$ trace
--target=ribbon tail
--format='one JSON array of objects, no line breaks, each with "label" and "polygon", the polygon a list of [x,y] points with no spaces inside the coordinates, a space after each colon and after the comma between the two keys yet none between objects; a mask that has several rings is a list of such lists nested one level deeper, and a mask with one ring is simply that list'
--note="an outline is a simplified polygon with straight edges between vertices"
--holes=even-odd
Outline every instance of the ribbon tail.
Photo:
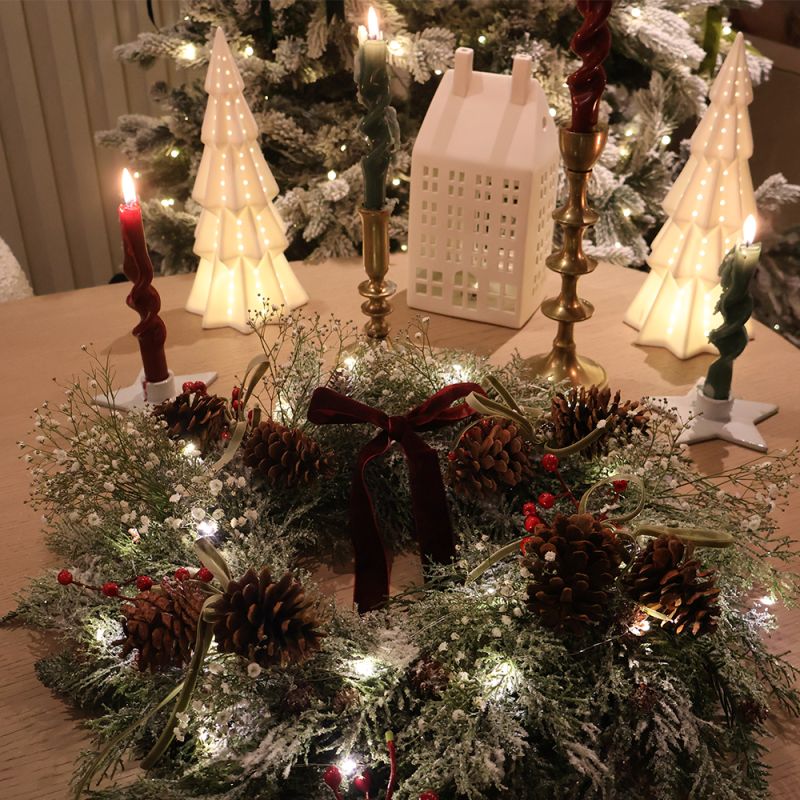
[{"label": "ribbon tail", "polygon": [[430,563],[449,564],[455,555],[455,537],[448,509],[447,501],[437,454],[434,450],[425,446],[408,459],[410,487],[418,542],[423,566]]},{"label": "ribbon tail", "polygon": [[351,488],[350,501],[350,532],[354,553],[354,601],[360,614],[377,609],[384,605],[389,596],[390,572],[385,549],[375,519],[373,505],[366,482],[365,470],[370,460],[384,451],[389,443],[385,434],[370,442],[360,456]]}]

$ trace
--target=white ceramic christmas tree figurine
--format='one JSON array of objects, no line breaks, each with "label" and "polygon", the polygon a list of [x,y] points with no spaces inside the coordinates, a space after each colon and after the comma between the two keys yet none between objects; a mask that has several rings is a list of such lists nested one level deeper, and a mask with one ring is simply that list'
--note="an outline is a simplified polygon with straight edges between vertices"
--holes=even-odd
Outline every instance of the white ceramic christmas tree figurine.
[{"label": "white ceramic christmas tree figurine", "polygon": [[745,218],[757,212],[748,161],[754,149],[747,107],[753,98],[743,35],[739,32],[709,92],[710,105],[692,137],[690,158],[663,202],[663,207],[669,217],[654,240],[648,262],[652,270],[625,315],[625,322],[640,330],[637,344],[666,347],[678,358],[685,359],[703,352],[717,352],[708,340],[708,333],[721,322],[713,312],[720,295],[718,270],[724,255],[737,240]]},{"label": "white ceramic christmas tree figurine", "polygon": [[222,30],[217,28],[205,83],[209,97],[201,135],[205,147],[192,193],[193,199],[204,207],[196,228],[194,251],[200,258],[197,274],[186,307],[188,311],[203,315],[203,328],[229,326],[246,333],[251,331],[248,323],[249,311],[262,309],[265,302],[287,311],[300,306],[309,300],[283,253],[287,246],[283,223],[272,202],[278,193],[278,187],[259,147],[257,124],[243,96],[244,84]]}]

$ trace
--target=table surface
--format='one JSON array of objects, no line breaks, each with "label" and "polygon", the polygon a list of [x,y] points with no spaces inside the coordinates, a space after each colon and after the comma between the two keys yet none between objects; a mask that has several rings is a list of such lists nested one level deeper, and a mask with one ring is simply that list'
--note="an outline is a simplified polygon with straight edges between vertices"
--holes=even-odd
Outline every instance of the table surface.
[{"label": "table surface", "polygon": [[[28,477],[15,442],[30,432],[32,408],[59,395],[52,378],[62,381],[81,371],[87,361],[79,346],[90,343],[102,354],[111,352],[120,380],[131,383],[140,367],[137,344],[129,333],[135,319],[124,303],[126,285],[110,285],[0,305],[0,361],[8,381],[0,411],[0,533],[5,567],[0,589],[0,615],[14,607],[14,594],[45,568],[55,566],[53,556],[45,548],[38,517],[26,504]],[[32,664],[47,651],[48,640],[22,628],[0,629],[0,797],[16,800],[64,799],[75,759],[88,740],[76,714],[37,681]],[[681,362],[664,350],[634,346],[635,332],[621,322],[624,310],[643,280],[643,274],[604,264],[581,281],[581,291],[598,308],[593,319],[576,327],[579,352],[595,358],[608,369],[610,385],[629,397],[683,393],[704,373],[712,357],[704,356]],[[199,317],[182,311],[193,277],[185,274],[155,280],[162,299],[162,314],[168,329],[168,360],[175,374],[216,369],[222,395],[258,348],[255,339],[228,329],[202,330]],[[790,448],[797,437],[800,401],[797,385],[800,351],[761,324],[755,324],[755,339],[737,365],[733,391],[750,399],[776,402],[781,412],[759,427],[771,448]],[[516,347],[524,357],[549,349],[555,325],[537,313],[521,331],[430,314],[432,344],[475,350],[501,364]],[[313,265],[295,264],[296,273],[311,295],[307,310],[359,320],[361,299],[355,288],[364,275],[357,260],[342,260]],[[792,722],[774,720],[782,735],[771,743],[772,789],[775,798],[800,797],[800,728]],[[752,458],[751,451],[717,441],[694,446],[691,451],[701,470],[709,472]],[[406,305],[407,278],[405,256],[393,257],[392,277],[398,284],[391,323],[400,328],[417,314]],[[800,611],[777,610],[781,625],[770,643],[776,651],[795,650],[800,642]],[[795,495],[781,517],[782,529],[800,539],[800,497]],[[351,587],[349,575],[322,575],[336,595],[349,600]],[[396,567],[394,579],[398,584],[416,573],[416,564],[410,557]],[[548,292],[557,291],[556,275],[548,275]],[[800,666],[800,657],[795,652],[789,658]]]}]

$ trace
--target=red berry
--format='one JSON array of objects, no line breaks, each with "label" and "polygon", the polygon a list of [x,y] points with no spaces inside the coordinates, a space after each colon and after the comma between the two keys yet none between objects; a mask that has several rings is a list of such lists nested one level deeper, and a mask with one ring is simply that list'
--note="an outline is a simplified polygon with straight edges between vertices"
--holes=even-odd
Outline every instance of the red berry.
[{"label": "red berry", "polygon": [[207,394],[207,386],[204,381],[199,380],[194,382],[193,387],[193,391],[204,395]]},{"label": "red berry", "polygon": [[182,392],[185,393],[190,393],[192,390],[193,382],[192,382],[187,381],[182,384]]},{"label": "red berry", "polygon": [[369,773],[365,772],[353,778],[353,785],[356,790],[368,795],[371,788],[371,779]]},{"label": "red berry", "polygon": [[527,546],[533,539],[533,537],[527,536],[520,541],[520,549],[523,555],[526,555],[526,550]]},{"label": "red berry", "polygon": [[453,462],[457,459],[457,456],[455,452],[451,451],[447,453],[447,457],[448,461]]},{"label": "red berry", "polygon": [[334,765],[332,765],[327,768],[323,774],[323,780],[331,789],[335,790],[339,788],[343,779],[340,769]]},{"label": "red berry", "polygon": [[253,415],[254,411],[252,409],[248,411],[247,417],[248,423],[252,423]]},{"label": "red berry", "polygon": [[240,403],[238,399],[234,399],[231,404],[233,411],[238,411],[240,404]]},{"label": "red berry", "polygon": [[222,440],[227,441],[231,440],[231,434],[229,430],[226,429],[222,431],[221,436]]},{"label": "red berry", "polygon": [[559,465],[559,459],[555,454],[547,453],[541,457],[541,465],[544,470],[550,472],[556,472]]},{"label": "red berry", "polygon": [[231,396],[232,401],[237,401],[240,396],[241,391],[240,387],[236,386],[232,387]]},{"label": "red berry", "polygon": [[153,585],[153,580],[149,576],[141,575],[136,578],[136,585],[138,590],[142,592],[148,591]]},{"label": "red berry", "polygon": [[525,531],[532,532],[536,526],[542,524],[542,520],[537,516],[531,515],[525,518],[524,525]]},{"label": "red berry", "polygon": [[419,796],[419,800],[439,800],[439,796],[434,792],[429,790],[424,792]]},{"label": "red berry", "polygon": [[57,580],[60,585],[65,586],[72,584],[74,579],[72,573],[66,569],[62,569],[57,575]]},{"label": "red berry", "polygon": [[538,503],[541,507],[545,509],[549,509],[553,507],[555,503],[556,498],[552,493],[544,492],[539,495],[538,499]]},{"label": "red berry", "polygon": [[213,574],[209,569],[205,567],[201,567],[196,574],[196,578],[204,582],[211,582],[214,578]]},{"label": "red berry", "polygon": [[612,483],[614,491],[618,494],[622,494],[627,490],[628,486],[628,481],[623,479],[615,480]]},{"label": "red berry", "polygon": [[179,581],[183,581],[191,577],[189,570],[184,567],[181,567],[175,570],[174,577]]},{"label": "red berry", "polygon": [[117,583],[112,581],[106,581],[102,586],[101,590],[103,595],[110,597],[114,597],[118,596],[119,592],[119,587]]},{"label": "red berry", "polygon": [[535,515],[537,510],[536,509],[536,505],[533,501],[529,501],[524,504],[522,509],[524,514],[527,516]]}]

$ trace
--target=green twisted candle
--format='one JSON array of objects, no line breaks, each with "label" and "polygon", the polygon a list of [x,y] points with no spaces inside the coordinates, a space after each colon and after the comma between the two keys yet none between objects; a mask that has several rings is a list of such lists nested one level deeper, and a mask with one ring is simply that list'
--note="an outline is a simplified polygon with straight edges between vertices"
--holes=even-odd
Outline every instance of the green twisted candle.
[{"label": "green twisted candle", "polygon": [[[748,242],[732,247],[726,255],[719,268],[722,292],[714,311],[722,315],[723,323],[709,334],[709,341],[719,349],[720,357],[710,365],[702,391],[707,397],[720,400],[730,399],[734,360],[746,349],[749,339],[745,326],[753,311],[753,301],[749,290],[751,279],[760,256],[761,245]],[[752,235],[745,239],[752,239]]]},{"label": "green twisted candle", "polygon": [[389,72],[387,66],[387,50],[385,42],[380,38],[374,10],[370,7],[370,36],[360,44],[356,65],[356,78],[359,102],[367,109],[359,127],[368,142],[368,150],[361,160],[365,187],[364,208],[371,210],[382,210],[386,202],[386,185],[388,169],[399,139],[399,128],[395,110],[390,104]]}]

